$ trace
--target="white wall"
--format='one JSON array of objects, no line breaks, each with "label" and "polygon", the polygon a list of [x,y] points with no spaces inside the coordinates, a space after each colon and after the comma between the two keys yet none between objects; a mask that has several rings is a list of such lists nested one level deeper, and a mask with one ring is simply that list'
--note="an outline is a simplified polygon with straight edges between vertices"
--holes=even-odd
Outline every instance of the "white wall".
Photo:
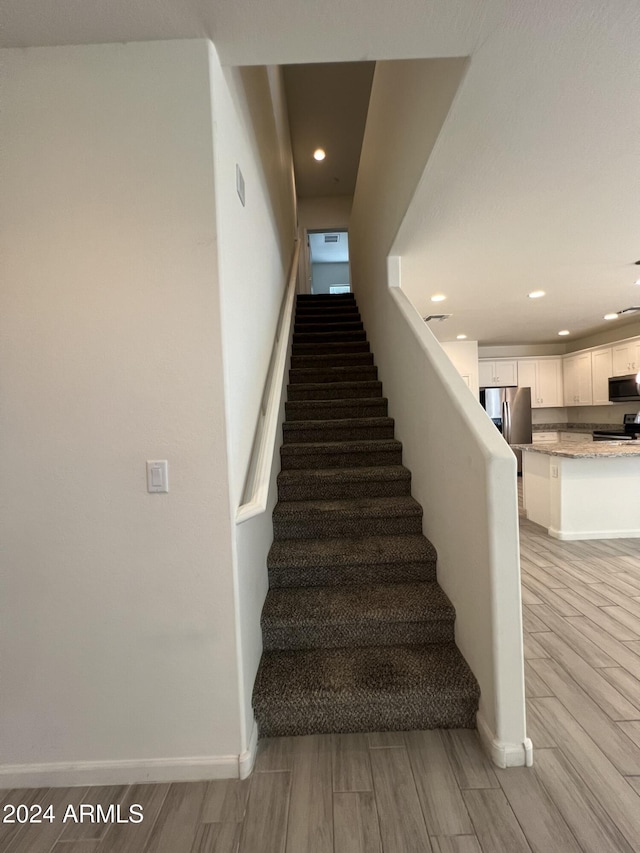
[{"label": "white wall", "polygon": [[[0,639],[3,651],[3,688],[0,698],[1,784],[57,784],[236,775],[255,739],[250,699],[261,646],[259,618],[267,582],[265,559],[272,537],[270,510],[252,524],[235,525],[296,230],[293,172],[280,69],[223,69],[207,41],[173,42],[8,51],[3,52],[5,132],[3,153],[1,322],[3,545]],[[146,491],[145,459],[168,458],[170,493],[150,496]],[[245,174],[246,206],[241,205],[235,190],[235,163]],[[272,486],[278,465],[275,447]]]},{"label": "white wall", "polygon": [[[216,285],[218,265],[207,42],[171,42],[3,51],[3,164],[1,208],[2,256],[0,375],[3,402],[0,416],[3,543],[0,643],[3,657],[0,734],[5,775],[43,765],[48,773],[85,761],[92,780],[103,778],[100,762],[130,761],[129,778],[156,761],[151,778],[182,773],[194,759],[204,773],[231,772],[240,747],[233,583],[219,300]],[[154,496],[146,492],[145,459],[169,459],[170,493]]]},{"label": "white wall", "polygon": [[299,291],[306,293],[311,293],[311,267],[308,247],[306,243],[306,230],[325,230],[348,229],[350,219],[353,196],[347,196],[335,196],[298,199],[298,231],[301,242],[301,249],[299,263]]},{"label": "white wall", "polygon": [[348,229],[349,225],[353,196],[335,196],[298,199],[298,222],[301,229],[317,230]]},{"label": "white wall", "polygon": [[[352,281],[396,425],[397,437],[402,441],[404,462],[412,470],[412,491],[425,510],[423,528],[438,550],[438,579],[457,609],[456,640],[479,681],[482,690],[479,723],[494,760],[505,764],[524,763],[527,751],[525,727],[515,459],[421,318],[398,286],[402,280],[402,259],[394,256],[393,243],[465,71],[464,59],[377,63],[350,226]],[[402,133],[391,138],[385,131],[389,126],[402,127]]]},{"label": "white wall", "polygon": [[[279,313],[287,281],[296,232],[295,191],[289,133],[281,71],[277,68],[222,68],[212,44],[209,49],[214,121],[214,143],[220,284],[222,307],[222,343],[225,380],[225,402],[229,451],[230,507],[233,518],[242,499]],[[273,451],[270,497],[265,513],[233,528],[235,597],[240,690],[241,754],[255,748],[255,733],[251,701],[251,693],[262,650],[260,616],[268,585],[266,556],[273,540],[272,513],[276,498],[275,479],[279,470],[280,433]],[[235,178],[236,162],[240,165],[245,180],[246,202],[243,207],[236,193]],[[249,766],[252,756],[245,758]]]},{"label": "white wall", "polygon": [[[276,124],[272,91],[281,85],[278,69],[254,68],[221,68],[214,47],[210,45],[213,110],[219,267],[222,306],[223,340],[232,504],[238,506],[244,485],[281,302],[283,296],[296,233],[294,184],[288,127],[282,101],[278,102],[279,120]],[[242,205],[236,192],[236,164],[240,165],[245,181],[246,203]]]},{"label": "white wall", "polygon": [[312,280],[313,292],[317,294],[326,293],[330,293],[330,287],[336,285],[350,284],[350,268],[348,262],[340,262],[338,263],[316,263],[312,264]]},{"label": "white wall", "polygon": [[442,342],[441,346],[458,372],[463,378],[468,386],[477,398],[479,393],[478,350],[477,341],[453,341],[451,342]]}]

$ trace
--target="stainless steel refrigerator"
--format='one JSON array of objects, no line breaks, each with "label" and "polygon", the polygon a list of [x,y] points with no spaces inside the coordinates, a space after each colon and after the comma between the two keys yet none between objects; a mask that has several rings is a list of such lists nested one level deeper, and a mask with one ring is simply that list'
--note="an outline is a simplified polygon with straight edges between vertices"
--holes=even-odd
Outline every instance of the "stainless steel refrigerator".
[{"label": "stainless steel refrigerator", "polygon": [[[490,417],[505,439],[510,444],[531,444],[532,438],[531,389],[527,387],[523,388],[513,387],[488,387],[480,389],[480,401]],[[514,450],[517,459],[518,473],[522,472],[522,451]]]}]

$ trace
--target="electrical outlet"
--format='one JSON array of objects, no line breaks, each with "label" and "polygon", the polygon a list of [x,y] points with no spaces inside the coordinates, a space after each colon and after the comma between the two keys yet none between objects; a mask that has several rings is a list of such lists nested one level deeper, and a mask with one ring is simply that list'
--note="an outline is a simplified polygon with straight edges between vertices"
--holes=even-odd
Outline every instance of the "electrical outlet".
[{"label": "electrical outlet", "polygon": [[550,467],[551,477],[554,478],[558,478],[558,465],[553,463]]}]

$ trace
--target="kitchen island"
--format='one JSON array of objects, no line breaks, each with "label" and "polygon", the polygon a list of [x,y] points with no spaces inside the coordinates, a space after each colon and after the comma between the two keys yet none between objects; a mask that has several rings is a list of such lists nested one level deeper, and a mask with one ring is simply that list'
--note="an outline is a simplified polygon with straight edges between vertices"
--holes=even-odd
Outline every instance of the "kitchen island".
[{"label": "kitchen island", "polygon": [[581,443],[561,444],[517,445],[523,452],[523,499],[526,518],[546,528],[550,536],[563,540],[601,539],[631,537],[640,537],[640,441],[616,441],[594,442],[586,441]]}]

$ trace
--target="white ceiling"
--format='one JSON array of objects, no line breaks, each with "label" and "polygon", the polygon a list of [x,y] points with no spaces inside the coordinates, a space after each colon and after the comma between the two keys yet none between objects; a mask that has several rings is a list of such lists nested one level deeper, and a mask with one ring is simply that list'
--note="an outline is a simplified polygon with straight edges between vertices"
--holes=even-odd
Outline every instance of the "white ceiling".
[{"label": "white ceiling", "polygon": [[[352,196],[354,192],[375,65],[374,61],[345,63],[299,64],[284,66],[284,80],[295,171],[296,191],[299,198],[344,195]],[[326,158],[319,163],[311,155],[319,146],[325,150]]]},{"label": "white ceiling", "polygon": [[[640,258],[640,3],[636,0],[424,0],[325,0],[321,4],[287,0],[115,0],[100,2],[74,0],[3,0],[0,45],[15,47],[209,36],[225,64],[291,64],[470,55],[469,68],[397,240],[412,298],[423,314],[452,312],[453,318],[433,329],[443,341],[463,332],[483,343],[558,342],[557,331],[565,326],[578,338],[606,325],[601,315],[640,303],[640,267],[632,264]],[[525,294],[542,287],[549,295],[534,303]],[[428,299],[436,291],[447,293],[448,301],[434,305]]]}]

